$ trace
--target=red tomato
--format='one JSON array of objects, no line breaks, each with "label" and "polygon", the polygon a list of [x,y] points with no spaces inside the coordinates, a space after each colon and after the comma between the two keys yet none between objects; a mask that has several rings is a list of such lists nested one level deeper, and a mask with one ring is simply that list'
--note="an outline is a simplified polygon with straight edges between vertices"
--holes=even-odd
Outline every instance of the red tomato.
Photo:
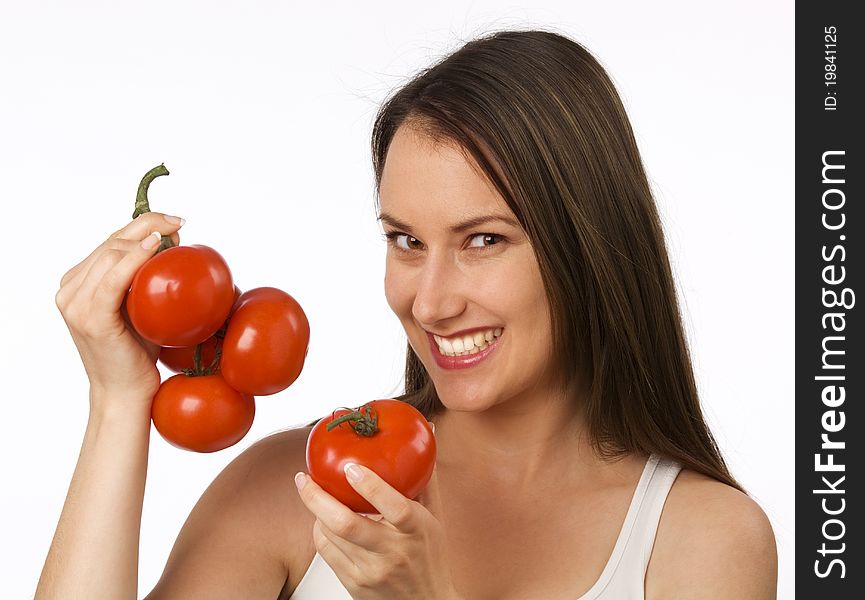
[{"label": "red tomato", "polygon": [[[180,373],[185,369],[194,369],[194,356],[195,346],[174,348],[168,347],[161,347],[158,359],[162,364],[175,373]],[[200,344],[201,346],[200,367],[206,368],[213,364],[217,348],[221,348],[223,335],[218,332]],[[239,289],[235,284],[234,289],[234,299],[236,303],[241,293]],[[217,362],[216,371],[220,367]],[[228,321],[222,326],[227,327]]]},{"label": "red tomato", "polygon": [[297,379],[303,367],[308,347],[310,332],[308,320],[303,310],[296,300],[284,291],[271,287],[261,287],[244,292],[238,300],[224,337],[220,371],[228,384],[238,391],[255,396],[271,395],[287,388]]},{"label": "red tomato", "polygon": [[179,448],[204,453],[218,451],[233,445],[244,437],[251,427],[255,412],[254,398],[236,391],[225,382],[219,373],[211,375],[199,376],[175,375],[163,382],[154,398],[152,408],[152,420],[157,430],[166,441]]},{"label": "red tomato", "polygon": [[130,321],[137,332],[144,338],[162,347],[184,347],[193,346],[205,340],[222,327],[232,307],[234,294],[234,286],[231,273],[224,259],[212,248],[201,245],[171,247],[158,253],[143,264],[134,277],[126,299],[126,308]]},{"label": "red tomato", "polygon": [[[433,472],[436,454],[436,444],[432,429],[423,414],[408,403],[392,399],[373,400],[354,411],[342,408],[317,423],[310,432],[306,448],[306,463],[309,474],[314,481],[338,500],[356,512],[377,513],[376,509],[351,487],[345,477],[344,464],[351,462],[368,467],[408,498],[413,499],[424,489]],[[353,414],[354,417],[333,427],[328,432],[328,425],[343,416]]]}]

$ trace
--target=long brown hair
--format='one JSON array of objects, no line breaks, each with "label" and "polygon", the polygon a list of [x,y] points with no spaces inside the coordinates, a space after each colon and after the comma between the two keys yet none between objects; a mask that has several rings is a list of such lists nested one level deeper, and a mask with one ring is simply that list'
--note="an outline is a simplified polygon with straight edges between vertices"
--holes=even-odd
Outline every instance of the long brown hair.
[{"label": "long brown hair", "polygon": [[[626,112],[611,80],[597,60],[580,44],[555,32],[535,31],[499,31],[473,40],[415,76],[384,101],[376,117],[372,134],[372,155],[377,193],[389,146],[399,126],[412,126],[437,140],[456,143],[478,164],[518,219],[532,243],[551,309],[554,355],[566,389],[580,390],[573,400],[582,403],[594,449],[602,457],[609,460],[632,452],[655,453],[744,491],[728,470],[702,413],[661,223]],[[405,393],[399,396],[430,418],[444,408],[423,364],[408,343],[405,370]]]}]

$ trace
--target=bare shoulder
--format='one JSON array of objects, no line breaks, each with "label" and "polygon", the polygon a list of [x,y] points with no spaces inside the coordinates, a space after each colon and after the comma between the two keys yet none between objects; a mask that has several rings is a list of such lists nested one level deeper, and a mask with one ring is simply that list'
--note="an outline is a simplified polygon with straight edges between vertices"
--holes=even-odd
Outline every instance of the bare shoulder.
[{"label": "bare shoulder", "polygon": [[147,599],[209,597],[276,598],[290,583],[299,562],[305,561],[312,524],[308,511],[300,500],[293,479],[295,472],[305,469],[305,447],[310,428],[295,428],[270,435],[254,443],[229,463],[204,492],[181,529],[160,580]]},{"label": "bare shoulder", "polygon": [[672,486],[664,506],[646,576],[646,598],[702,600],[737,598],[745,600],[770,600],[776,598],[777,574],[777,550],[772,526],[764,511],[752,498],[730,486],[688,469],[683,469]]},{"label": "bare shoulder", "polygon": [[259,500],[268,506],[271,517],[265,524],[273,537],[273,555],[281,557],[286,576],[280,597],[293,590],[300,581],[315,551],[311,534],[314,518],[301,500],[294,482],[294,476],[299,471],[307,471],[305,455],[307,441],[312,427],[302,427],[274,433],[256,442],[260,474],[263,483]]}]

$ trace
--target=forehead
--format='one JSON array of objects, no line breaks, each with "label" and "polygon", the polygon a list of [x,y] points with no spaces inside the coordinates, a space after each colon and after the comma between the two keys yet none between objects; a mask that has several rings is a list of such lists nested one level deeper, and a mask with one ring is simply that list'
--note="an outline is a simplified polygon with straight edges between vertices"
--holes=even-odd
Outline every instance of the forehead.
[{"label": "forehead", "polygon": [[510,211],[498,192],[469,154],[457,144],[449,140],[439,140],[408,126],[401,126],[397,131],[389,147],[382,174],[379,193],[382,211],[409,218],[413,215],[420,218],[439,211],[456,214]]}]

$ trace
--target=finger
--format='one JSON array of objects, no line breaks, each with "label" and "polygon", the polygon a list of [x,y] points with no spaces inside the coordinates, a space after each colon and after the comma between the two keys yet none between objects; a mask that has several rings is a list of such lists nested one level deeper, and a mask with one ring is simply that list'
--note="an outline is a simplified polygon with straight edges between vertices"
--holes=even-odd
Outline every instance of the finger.
[{"label": "finger", "polygon": [[357,566],[360,562],[359,557],[368,550],[362,546],[357,545],[342,537],[324,524],[320,519],[316,519],[313,530],[313,534],[316,539],[316,548],[320,550],[328,545],[334,545],[351,562]]},{"label": "finger", "polygon": [[381,521],[385,518],[379,513],[357,513],[362,516],[376,522]]},{"label": "finger", "polygon": [[[106,248],[96,256],[85,272],[80,277],[81,281],[77,293],[83,301],[87,302],[92,306],[92,301],[99,285],[105,274],[109,271],[127,255],[128,251],[112,248]],[[127,243],[134,244],[134,242],[126,241]]]},{"label": "finger", "polygon": [[154,231],[158,231],[163,235],[168,235],[178,230],[182,226],[185,221],[179,217],[156,212],[149,212],[140,215],[131,221],[125,226],[112,234],[110,238],[130,239],[140,241]]},{"label": "finger", "polygon": [[[147,237],[133,249],[111,264],[110,268],[97,270],[95,266],[82,284],[80,293],[92,292],[92,310],[115,312],[119,310],[136,272],[148,259],[154,255],[159,245],[160,236],[157,232]],[[149,248],[142,246],[142,244],[151,244]]]},{"label": "finger", "polygon": [[[316,550],[330,567],[340,580],[344,587],[348,588],[357,577],[359,568],[345,551],[341,548],[339,544],[348,544],[343,540],[338,542],[331,538],[332,534],[317,518],[313,527],[313,539]],[[336,540],[340,540],[337,535]]]},{"label": "finger", "polygon": [[376,550],[380,547],[385,525],[364,517],[348,508],[328,493],[307,475],[305,485],[299,491],[300,498],[305,505],[328,530],[343,539],[357,546]]},{"label": "finger", "polygon": [[[177,231],[181,224],[168,223],[168,228],[157,219],[146,215],[162,213],[147,213],[138,217],[124,228],[116,232],[96,248],[83,260],[77,265],[65,273],[60,282],[60,288],[68,283],[76,289],[90,267],[101,251],[107,248],[128,249],[134,248],[134,243],[139,242],[145,237],[154,231],[158,231],[164,235],[169,235],[174,245],[180,245],[180,239]],[[128,236],[130,226],[137,222],[138,230],[146,229],[139,237]],[[146,225],[152,222],[156,224],[148,230]]]},{"label": "finger", "polygon": [[81,283],[94,262],[104,250],[123,250],[127,251],[135,247],[136,241],[114,238],[109,238],[97,247],[83,260],[65,274],[61,280],[61,287],[68,285],[71,289],[77,289]]},{"label": "finger", "polygon": [[401,531],[410,532],[414,530],[416,523],[413,501],[391,486],[373,471],[362,465],[351,463],[346,463],[345,468],[346,478],[355,490],[377,509],[385,520]]}]

